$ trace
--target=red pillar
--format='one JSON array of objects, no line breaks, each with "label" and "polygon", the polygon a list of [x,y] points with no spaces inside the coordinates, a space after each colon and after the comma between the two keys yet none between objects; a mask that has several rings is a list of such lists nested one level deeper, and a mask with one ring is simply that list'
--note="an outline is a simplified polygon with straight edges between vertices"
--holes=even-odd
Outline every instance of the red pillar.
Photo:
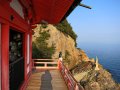
[{"label": "red pillar", "polygon": [[27,70],[27,33],[24,33],[24,43],[23,41],[24,45],[23,49],[24,57],[24,79],[26,82],[27,76],[27,72],[26,74]]},{"label": "red pillar", "polygon": [[1,64],[2,68],[1,66],[2,70],[2,90],[9,90],[9,25],[7,24],[2,24],[2,25],[1,29],[2,27],[1,31],[2,29],[1,35],[2,39],[1,42],[2,40],[1,47],[2,45],[1,52],[1,57],[2,63],[1,61],[2,65]]},{"label": "red pillar", "polygon": [[30,32],[30,70],[32,71],[33,66],[32,55],[32,29]]},{"label": "red pillar", "polygon": [[1,22],[0,24],[0,90],[1,90]]}]

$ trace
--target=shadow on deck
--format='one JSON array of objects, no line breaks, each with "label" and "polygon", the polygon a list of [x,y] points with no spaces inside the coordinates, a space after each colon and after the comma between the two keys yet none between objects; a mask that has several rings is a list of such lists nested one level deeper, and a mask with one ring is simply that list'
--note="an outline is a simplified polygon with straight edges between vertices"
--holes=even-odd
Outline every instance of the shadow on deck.
[{"label": "shadow on deck", "polygon": [[63,81],[63,76],[62,78],[61,74],[59,70],[45,70],[41,71],[35,70],[32,74],[31,76],[27,87],[26,90],[68,90],[64,80]]}]

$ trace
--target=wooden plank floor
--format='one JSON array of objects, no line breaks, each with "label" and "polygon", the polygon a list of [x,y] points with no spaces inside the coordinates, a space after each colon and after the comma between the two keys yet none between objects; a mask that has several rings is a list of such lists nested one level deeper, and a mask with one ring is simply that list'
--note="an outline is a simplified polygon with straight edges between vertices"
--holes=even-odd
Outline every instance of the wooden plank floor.
[{"label": "wooden plank floor", "polygon": [[68,90],[64,80],[63,79],[59,71],[60,70],[48,70],[44,71],[37,71],[32,74],[30,78],[30,80],[26,89],[27,90]]}]

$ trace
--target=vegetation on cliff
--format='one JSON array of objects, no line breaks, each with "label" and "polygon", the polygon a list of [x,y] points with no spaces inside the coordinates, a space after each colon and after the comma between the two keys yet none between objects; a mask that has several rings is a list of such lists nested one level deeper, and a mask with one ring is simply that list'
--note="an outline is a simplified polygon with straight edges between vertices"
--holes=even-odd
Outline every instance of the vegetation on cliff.
[{"label": "vegetation on cliff", "polygon": [[80,49],[77,49],[75,46],[75,42],[71,36],[70,36],[66,34],[65,34],[59,30],[54,26],[50,24],[46,25],[42,25],[40,24],[34,29],[34,33],[32,37],[33,45],[33,58],[58,58],[59,52],[62,52],[62,55],[64,64],[66,64],[69,69],[73,67],[81,60],[87,60],[88,58],[84,51]]},{"label": "vegetation on cliff", "polygon": [[[54,55],[55,50],[55,46],[54,43],[51,47],[47,47],[49,46],[47,41],[52,37],[54,36],[51,36],[49,30],[51,30],[47,28],[49,28],[49,25],[44,24],[40,24],[40,26],[38,30],[39,30],[39,36],[38,38],[37,36],[35,41],[33,41],[33,45],[32,46],[33,52],[32,57],[35,58],[52,58],[53,53]],[[74,41],[75,42],[75,46],[77,46],[76,40],[77,36],[74,32],[71,26],[66,19],[60,23],[56,25],[54,25],[58,31],[62,32],[65,36],[66,37],[70,36]],[[65,51],[65,56],[66,54],[65,58],[66,62],[65,60],[66,63],[70,63],[70,59],[69,61],[68,56],[69,56],[71,55],[67,52],[69,51]],[[45,30],[48,29],[47,31]]]},{"label": "vegetation on cliff", "polygon": [[70,54],[68,50],[65,50],[65,56],[63,58],[63,62],[69,65],[70,63],[70,57],[69,59],[70,55]]},{"label": "vegetation on cliff", "polygon": [[73,30],[71,26],[66,19],[60,23],[54,26],[56,27],[56,28],[67,36],[68,35],[72,38],[73,38],[75,42],[75,46],[77,46],[76,40],[77,38],[77,36]]},{"label": "vegetation on cliff", "polygon": [[53,53],[54,55],[55,50],[55,46],[53,45],[50,47],[48,47],[48,43],[46,43],[46,40],[48,40],[50,36],[51,35],[47,32],[49,31],[43,31],[42,33],[40,29],[39,34],[40,36],[36,38],[36,42],[33,42],[32,50],[33,52],[32,57],[35,58],[52,58]]}]

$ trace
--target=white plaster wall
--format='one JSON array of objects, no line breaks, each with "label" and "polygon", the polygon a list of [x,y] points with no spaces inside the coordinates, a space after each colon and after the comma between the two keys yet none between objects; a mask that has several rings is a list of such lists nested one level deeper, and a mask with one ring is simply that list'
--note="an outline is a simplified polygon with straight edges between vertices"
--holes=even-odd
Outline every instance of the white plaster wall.
[{"label": "white plaster wall", "polygon": [[12,2],[10,4],[11,8],[12,8],[23,18],[24,18],[24,14],[22,8],[22,7],[18,0],[12,0]]}]

